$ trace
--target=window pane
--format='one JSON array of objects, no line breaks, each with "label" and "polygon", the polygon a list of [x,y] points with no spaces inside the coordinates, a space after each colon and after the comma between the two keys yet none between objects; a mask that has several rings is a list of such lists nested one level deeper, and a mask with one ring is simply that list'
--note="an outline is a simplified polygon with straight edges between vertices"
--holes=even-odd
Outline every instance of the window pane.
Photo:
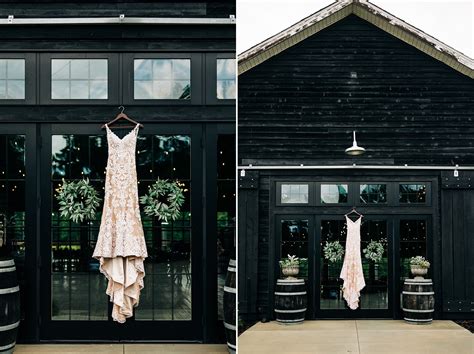
[{"label": "window pane", "polygon": [[400,220],[400,227],[400,282],[402,286],[405,279],[410,278],[411,275],[410,270],[410,257],[419,256],[427,257],[426,243],[427,241],[427,225],[425,220]]},{"label": "window pane", "polygon": [[285,258],[289,255],[294,255],[300,258],[300,272],[297,276],[307,279],[308,275],[307,261],[308,257],[308,239],[309,225],[308,220],[281,220],[281,232],[282,236],[281,247],[281,258]]},{"label": "window pane", "polygon": [[400,203],[426,203],[426,184],[400,184],[399,189],[399,199]]},{"label": "window pane", "polygon": [[309,184],[281,184],[281,203],[284,204],[299,203],[307,204],[309,200]]},{"label": "window pane", "polygon": [[236,195],[235,190],[235,134],[220,134],[217,140],[217,191],[218,195],[217,200],[217,233],[216,237],[217,251],[217,281],[218,287],[217,292],[218,320],[223,320],[223,306],[224,288],[227,272],[228,265],[231,258],[235,260],[235,248],[236,244],[235,235],[235,217],[236,213],[235,208]]},{"label": "window pane", "polygon": [[348,184],[321,184],[321,203],[325,204],[348,203]]},{"label": "window pane", "polygon": [[236,73],[235,69],[236,63],[236,59],[217,59],[217,99],[235,99],[236,95],[236,86],[235,81]]},{"label": "window pane", "polygon": [[360,203],[373,203],[375,204],[380,203],[387,203],[387,188],[386,184],[360,184]]},{"label": "window pane", "polygon": [[0,59],[0,99],[25,99],[25,59]]},{"label": "window pane", "polygon": [[188,59],[134,59],[134,99],[190,99],[191,71],[191,61]]},{"label": "window pane", "polygon": [[107,59],[52,59],[51,64],[52,73],[51,94],[51,99],[108,99],[108,84],[107,80],[108,74],[108,64]]}]

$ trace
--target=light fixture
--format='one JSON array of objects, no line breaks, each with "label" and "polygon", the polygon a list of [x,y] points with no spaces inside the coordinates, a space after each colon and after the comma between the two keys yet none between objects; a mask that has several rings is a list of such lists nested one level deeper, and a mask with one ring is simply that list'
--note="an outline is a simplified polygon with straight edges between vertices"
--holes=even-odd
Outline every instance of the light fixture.
[{"label": "light fixture", "polygon": [[356,133],[357,132],[353,131],[353,145],[345,150],[345,153],[348,155],[354,156],[361,155],[364,153],[365,153],[365,149],[363,147],[359,147],[357,144],[356,137]]}]

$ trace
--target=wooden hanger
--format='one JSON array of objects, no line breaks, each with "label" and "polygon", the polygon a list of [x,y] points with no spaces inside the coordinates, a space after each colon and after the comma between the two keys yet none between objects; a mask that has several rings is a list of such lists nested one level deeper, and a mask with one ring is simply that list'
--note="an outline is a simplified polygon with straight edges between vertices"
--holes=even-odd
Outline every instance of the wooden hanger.
[{"label": "wooden hanger", "polygon": [[345,216],[348,216],[352,214],[353,213],[354,213],[362,218],[363,216],[363,215],[356,211],[355,207],[353,207],[351,211],[345,214]]},{"label": "wooden hanger", "polygon": [[135,124],[130,126],[126,125],[121,125],[116,128],[122,129],[125,128],[135,128],[137,124],[141,128],[145,127],[143,125],[128,117],[124,112],[125,109],[124,106],[119,106],[121,107],[117,107],[122,110],[121,111],[114,119],[107,123],[102,126],[102,130],[103,129],[108,125],[110,129],[114,129],[113,128],[109,126],[113,124],[116,122],[121,119],[124,119],[131,123]]}]

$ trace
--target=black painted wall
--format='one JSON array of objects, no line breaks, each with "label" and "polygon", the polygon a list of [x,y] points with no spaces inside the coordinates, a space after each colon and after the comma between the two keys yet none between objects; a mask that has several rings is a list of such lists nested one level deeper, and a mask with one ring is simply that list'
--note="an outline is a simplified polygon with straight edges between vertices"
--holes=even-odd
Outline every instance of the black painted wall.
[{"label": "black painted wall", "polygon": [[167,1],[132,1],[114,0],[96,1],[86,0],[78,1],[52,0],[27,1],[21,0],[0,0],[0,17],[6,17],[11,14],[17,17],[99,17],[118,16],[121,14],[132,17],[150,16],[159,17],[227,17],[231,14],[235,14],[235,1],[181,1],[177,2]]},{"label": "black painted wall", "polygon": [[344,150],[352,144],[352,130],[358,131],[358,141],[367,151],[360,163],[382,159],[383,163],[405,164],[474,164],[474,81],[363,20],[352,15],[268,60],[239,76],[239,145],[240,161],[257,164],[298,163],[335,163],[345,159]]}]

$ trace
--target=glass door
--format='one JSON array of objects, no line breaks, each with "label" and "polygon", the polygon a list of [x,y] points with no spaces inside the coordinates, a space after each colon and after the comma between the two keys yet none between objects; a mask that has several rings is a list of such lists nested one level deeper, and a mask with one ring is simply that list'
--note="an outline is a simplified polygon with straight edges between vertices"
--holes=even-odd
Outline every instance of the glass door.
[{"label": "glass door", "polygon": [[[108,282],[99,271],[98,261],[92,258],[100,226],[102,203],[96,212],[94,221],[74,222],[60,215],[57,195],[64,181],[74,181],[88,178],[103,199],[108,150],[105,133],[98,124],[84,125],[58,124],[43,127],[42,177],[41,188],[43,197],[42,212],[42,301],[41,339],[150,340],[200,340],[202,336],[202,296],[200,292],[201,272],[199,271],[202,251],[201,210],[202,190],[201,171],[202,151],[199,143],[202,132],[201,125],[168,125],[148,124],[138,135],[136,159],[139,197],[143,195],[158,178],[176,181],[184,191],[185,202],[177,219],[167,222],[142,214],[142,220],[149,257],[145,261],[145,277],[139,305],[132,318],[122,325],[113,322],[110,316],[111,305],[105,291]],[[128,132],[113,131],[119,136]]]},{"label": "glass door", "polygon": [[316,293],[315,302],[316,318],[387,317],[392,317],[392,285],[393,279],[392,260],[393,222],[385,216],[378,216],[366,215],[363,219],[361,225],[361,249],[363,273],[366,285],[361,292],[358,310],[350,310],[343,297],[343,280],[339,278],[343,264],[347,233],[346,221],[343,216],[328,216],[316,216],[316,236],[318,245],[316,255]]},{"label": "glass door", "polygon": [[36,192],[36,130],[34,124],[10,124],[2,123],[0,135],[0,257],[13,257],[15,263],[20,290],[20,306],[21,314],[18,341],[23,342],[36,340],[36,326],[37,320],[35,316],[38,307],[35,286],[37,271],[37,260],[35,251],[37,243],[35,226],[36,222],[36,207],[37,203]]}]

